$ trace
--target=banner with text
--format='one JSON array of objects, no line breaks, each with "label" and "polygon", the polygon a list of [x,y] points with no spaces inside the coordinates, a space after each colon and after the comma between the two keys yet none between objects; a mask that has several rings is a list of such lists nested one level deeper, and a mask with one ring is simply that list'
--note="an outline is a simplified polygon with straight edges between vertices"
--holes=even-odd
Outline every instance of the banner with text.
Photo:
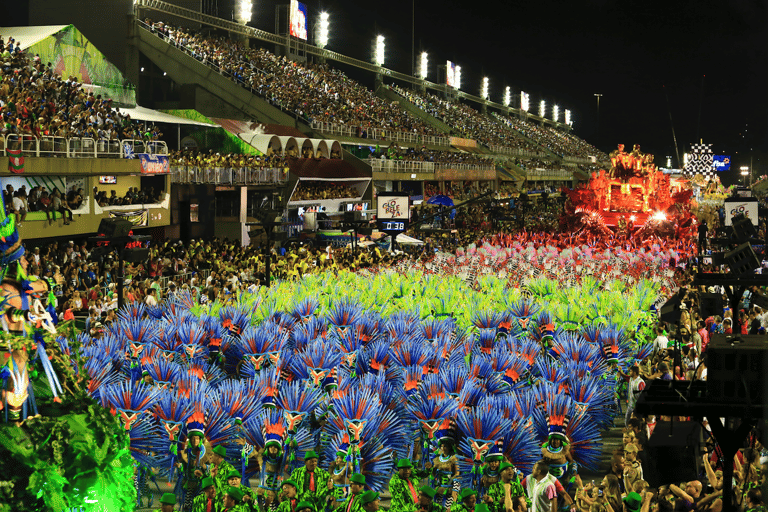
[{"label": "banner with text", "polygon": [[169,159],[167,155],[161,155],[141,153],[136,155],[139,157],[141,164],[141,174],[166,174],[170,173]]}]

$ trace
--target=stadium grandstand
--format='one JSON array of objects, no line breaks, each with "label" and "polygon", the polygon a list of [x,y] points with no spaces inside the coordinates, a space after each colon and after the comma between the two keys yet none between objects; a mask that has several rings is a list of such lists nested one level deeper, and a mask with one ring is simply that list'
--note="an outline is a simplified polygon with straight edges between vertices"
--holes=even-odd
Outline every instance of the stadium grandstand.
[{"label": "stadium grandstand", "polygon": [[[159,239],[189,236],[218,236],[248,242],[248,224],[255,221],[254,212],[267,206],[282,213],[289,236],[303,227],[303,212],[319,211],[334,216],[351,209],[372,212],[379,192],[406,191],[417,200],[443,194],[459,198],[490,189],[503,198],[510,190],[556,189],[583,179],[608,156],[573,134],[569,124],[465,93],[457,88],[410,76],[316,46],[203,14],[183,2],[169,3],[158,0],[118,3],[130,13],[128,19],[101,24],[79,18],[63,8],[49,8],[30,17],[38,26],[4,28],[4,78],[0,96],[4,126],[0,140],[4,154],[21,158],[23,172],[9,173],[3,180],[26,205],[14,210],[12,194],[5,207],[23,216],[22,233],[28,239],[96,232],[102,217],[131,219],[137,232],[144,230]],[[334,63],[370,72],[371,83],[354,79]],[[39,202],[45,192],[50,198],[50,207]],[[115,33],[127,33],[126,39],[110,37]]]}]

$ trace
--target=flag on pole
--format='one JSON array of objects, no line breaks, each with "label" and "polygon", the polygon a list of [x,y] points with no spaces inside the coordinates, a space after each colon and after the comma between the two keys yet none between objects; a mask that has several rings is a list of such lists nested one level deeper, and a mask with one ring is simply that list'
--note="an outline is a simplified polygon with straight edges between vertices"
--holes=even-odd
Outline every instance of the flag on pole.
[{"label": "flag on pole", "polygon": [[21,153],[21,149],[6,149],[9,156],[8,167],[9,171],[18,174],[24,173],[25,157]]}]

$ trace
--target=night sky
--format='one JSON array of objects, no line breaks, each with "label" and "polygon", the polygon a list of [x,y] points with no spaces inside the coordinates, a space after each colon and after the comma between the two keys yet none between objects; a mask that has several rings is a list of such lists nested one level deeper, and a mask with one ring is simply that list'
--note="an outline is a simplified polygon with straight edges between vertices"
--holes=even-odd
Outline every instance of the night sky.
[{"label": "night sky", "polygon": [[[478,96],[482,75],[490,76],[491,98],[501,104],[505,85],[511,86],[513,93],[524,90],[531,95],[531,109],[537,111],[540,98],[574,111],[574,132],[609,152],[619,141],[629,145],[637,143],[657,156],[657,163],[666,164],[666,155],[675,155],[670,117],[671,113],[680,154],[699,139],[713,144],[716,153],[733,155],[736,166],[753,157],[756,172],[768,148],[768,3],[739,1],[708,2],[679,0],[610,2],[605,0],[567,2],[544,0],[532,2],[448,2],[436,0],[416,0],[415,44],[417,57],[422,49],[430,54],[430,80],[437,81],[437,65],[451,60],[462,66],[462,89]],[[351,0],[321,0],[308,3],[310,19],[323,9],[330,13],[331,33],[330,49],[369,61],[371,57],[371,42],[378,31],[387,39],[386,66],[402,72],[411,71],[411,1],[362,2]],[[253,26],[274,31],[274,4],[255,3]],[[596,93],[602,93],[598,131]],[[220,16],[226,10],[220,2]]]},{"label": "night sky", "polygon": [[[482,75],[490,76],[491,98],[501,104],[505,85],[510,85],[514,94],[523,89],[531,95],[531,110],[537,112],[540,98],[572,110],[575,133],[609,152],[619,141],[629,146],[636,143],[656,155],[657,163],[666,164],[666,155],[675,155],[670,112],[680,153],[700,139],[713,144],[716,153],[733,155],[735,165],[749,165],[750,156],[757,174],[768,174],[768,144],[768,1],[735,1],[654,0],[615,2],[600,0],[570,2],[543,0],[528,2],[467,2],[428,0],[415,0],[415,52],[428,51],[431,63],[428,79],[437,81],[437,66],[450,59],[462,67],[462,89],[478,96]],[[387,40],[386,66],[405,73],[411,72],[411,0],[366,1],[354,0],[307,0],[310,24],[322,9],[330,13],[331,28],[328,49],[370,61],[372,41],[378,32]],[[252,26],[273,32],[276,0],[254,0]],[[0,6],[0,15],[9,21],[23,22],[24,1]],[[219,17],[230,18],[233,0],[218,0]],[[603,94],[600,101],[599,131],[595,93]],[[369,87],[373,77],[361,75]]]}]

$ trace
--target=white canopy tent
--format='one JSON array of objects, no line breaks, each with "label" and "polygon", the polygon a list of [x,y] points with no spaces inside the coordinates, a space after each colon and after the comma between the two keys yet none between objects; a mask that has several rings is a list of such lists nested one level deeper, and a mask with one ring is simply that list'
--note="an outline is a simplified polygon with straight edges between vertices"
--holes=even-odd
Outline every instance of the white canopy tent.
[{"label": "white canopy tent", "polygon": [[130,108],[119,108],[121,115],[129,114],[131,119],[156,123],[182,124],[187,125],[193,125],[211,127],[215,127],[219,125],[191,120],[158,111],[136,105],[138,106]]},{"label": "white canopy tent", "polygon": [[424,245],[424,242],[418,239],[408,236],[403,233],[399,233],[396,238],[396,243],[404,245]]}]

